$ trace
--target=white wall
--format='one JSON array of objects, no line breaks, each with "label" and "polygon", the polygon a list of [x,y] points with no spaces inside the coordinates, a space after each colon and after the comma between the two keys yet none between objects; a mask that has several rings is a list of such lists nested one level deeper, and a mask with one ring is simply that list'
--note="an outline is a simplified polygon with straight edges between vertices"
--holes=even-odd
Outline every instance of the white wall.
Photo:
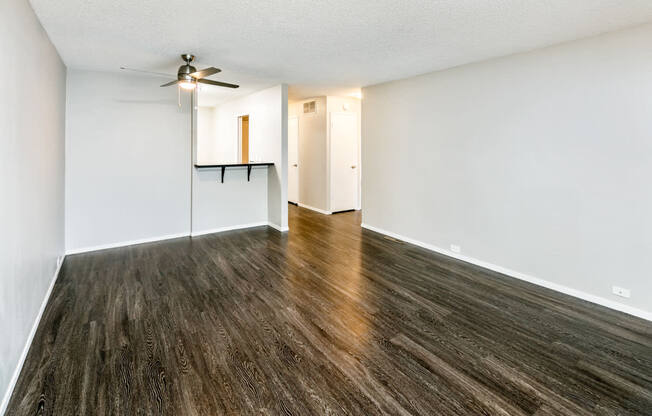
[{"label": "white wall", "polygon": [[177,90],[173,87],[159,88],[160,79],[133,75],[72,70],[68,74],[68,87],[66,141],[66,249],[71,251],[146,239],[154,239],[168,236],[188,234],[190,227],[190,93],[182,93],[182,108],[178,106]]},{"label": "white wall", "polygon": [[[69,253],[108,246],[212,231],[270,221],[279,228],[287,227],[287,207],[281,207],[281,193],[287,190],[287,167],[280,171],[283,141],[287,147],[287,132],[282,130],[283,96],[286,86],[273,87],[227,103],[209,111],[213,120],[203,125],[197,119],[197,162],[209,163],[219,156],[214,142],[198,140],[212,131],[221,138],[230,137],[237,143],[237,115],[250,114],[250,139],[261,160],[276,162],[269,170],[255,168],[250,182],[246,182],[246,170],[227,171],[224,184],[219,183],[217,170],[199,171],[191,166],[191,137],[190,93],[182,93],[182,108],[178,106],[176,88],[159,88],[160,79],[126,74],[71,70],[68,76],[68,104],[66,152],[66,246]],[[190,174],[193,174],[193,222],[191,231],[190,216]],[[285,185],[280,184],[285,173]]]},{"label": "white wall", "polygon": [[268,220],[268,168],[252,168],[250,182],[247,182],[247,168],[230,168],[225,171],[224,183],[220,182],[221,171],[217,169],[204,169],[195,171],[193,198],[193,235],[215,232],[225,229],[244,227],[259,224],[266,224]]},{"label": "white wall", "polygon": [[[234,154],[237,155],[238,130],[238,116],[249,115],[250,158],[256,161],[275,162],[274,166],[267,168],[253,168],[251,176],[251,182],[247,182],[246,168],[235,170],[231,168],[226,171],[224,185],[219,180],[220,174],[219,170],[194,170],[193,209],[193,234],[205,232],[210,230],[268,222],[280,229],[287,229],[287,85],[278,85],[219,105],[214,109],[215,121],[215,139],[211,142],[202,137],[198,118],[198,129],[196,159],[206,164],[229,162],[211,149],[228,142],[234,144]],[[235,157],[230,163],[236,163]]]},{"label": "white wall", "polygon": [[[461,245],[463,254],[612,302],[652,313],[652,194],[650,190],[652,166],[652,24],[640,27],[527,53],[365,88],[363,92],[363,223],[447,250],[451,244]],[[610,292],[613,284],[632,290],[631,299],[616,297]]]},{"label": "white wall", "polygon": [[197,109],[197,136],[196,138],[198,146],[202,148],[202,152],[197,154],[197,163],[202,164],[211,164],[213,161],[222,160],[220,156],[220,148],[216,134],[216,124],[215,107],[207,106],[199,106]]},{"label": "white wall", "polygon": [[64,154],[66,69],[26,0],[7,0],[0,2],[0,53],[3,58],[3,80],[0,84],[0,227],[2,234],[0,245],[0,395],[4,399],[0,407],[0,415],[4,412],[17,372],[17,366],[22,362],[24,350],[57,268],[57,257],[64,254]]},{"label": "white wall", "polygon": [[[218,118],[218,106],[201,106],[197,108],[197,147],[202,150],[197,153],[197,163],[202,164],[233,163],[240,163],[239,156],[238,117],[234,120],[230,119]],[[253,158],[254,154],[249,155]],[[235,123],[235,130],[233,128]]]},{"label": "white wall", "polygon": [[[328,184],[328,170],[327,163],[328,159],[327,146],[327,104],[326,97],[318,97],[293,103],[293,113],[299,117],[298,153],[299,185],[299,203],[305,205],[325,211],[329,211]],[[303,102],[315,101],[315,113],[303,113]]]}]

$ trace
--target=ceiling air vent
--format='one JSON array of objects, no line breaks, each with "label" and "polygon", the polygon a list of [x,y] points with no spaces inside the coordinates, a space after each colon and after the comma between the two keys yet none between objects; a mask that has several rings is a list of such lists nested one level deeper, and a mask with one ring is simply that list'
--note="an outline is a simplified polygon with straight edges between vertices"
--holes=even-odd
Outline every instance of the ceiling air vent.
[{"label": "ceiling air vent", "polygon": [[303,113],[313,113],[317,110],[315,110],[316,106],[316,102],[314,101],[310,101],[312,102],[305,102],[303,105]]}]

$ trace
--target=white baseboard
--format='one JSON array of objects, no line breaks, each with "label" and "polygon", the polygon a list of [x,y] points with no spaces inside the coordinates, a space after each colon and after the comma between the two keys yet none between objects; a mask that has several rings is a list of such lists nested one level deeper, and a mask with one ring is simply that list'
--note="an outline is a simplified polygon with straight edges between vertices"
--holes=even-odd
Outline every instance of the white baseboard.
[{"label": "white baseboard", "polygon": [[289,231],[289,227],[282,227],[276,224],[269,222],[268,221],[267,225],[281,232],[285,232]]},{"label": "white baseboard", "polygon": [[71,249],[67,249],[66,252],[67,255],[76,254],[107,249],[128,246],[133,245],[153,242],[177,238],[186,237],[190,235],[186,232],[180,233],[160,236],[120,242],[113,243],[102,245],[79,248]]},{"label": "white baseboard", "polygon": [[328,211],[313,207],[302,203],[298,203],[298,206],[304,208],[312,210],[325,215],[330,215],[333,213],[330,211]]},{"label": "white baseboard", "polygon": [[0,404],[0,415],[4,415],[6,411],[10,399],[17,382],[38,327],[43,314],[46,307],[62,266],[65,256],[64,254],[61,260],[57,265],[56,269],[41,305],[36,318],[30,331],[16,367],[13,373],[6,391]]},{"label": "white baseboard", "polygon": [[267,221],[236,225],[198,231],[190,233],[182,233],[166,235],[135,240],[125,241],[95,246],[71,249],[66,251],[66,255],[78,254],[83,253],[107,249],[122,247],[171,239],[191,236],[195,237],[198,236],[234,230],[268,225],[282,232],[288,231],[289,227],[282,227]]},{"label": "white baseboard", "polygon": [[362,227],[423,248],[472,264],[506,275],[521,280],[559,292],[612,309],[650,321],[652,321],[652,312],[650,312],[633,307],[562,285],[516,271],[484,261],[460,254],[429,244],[407,237],[367,224],[361,223]]},{"label": "white baseboard", "polygon": [[192,232],[190,235],[194,237],[208,234],[218,233],[228,231],[241,229],[255,227],[268,225],[268,221],[263,221],[261,222],[251,223],[232,226],[229,226],[211,229]]}]

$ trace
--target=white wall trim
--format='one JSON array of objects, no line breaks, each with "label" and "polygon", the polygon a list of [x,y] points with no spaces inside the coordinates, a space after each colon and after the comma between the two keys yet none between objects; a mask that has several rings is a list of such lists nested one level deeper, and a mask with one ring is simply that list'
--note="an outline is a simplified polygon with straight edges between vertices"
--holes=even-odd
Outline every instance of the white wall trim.
[{"label": "white wall trim", "polygon": [[192,232],[193,233],[180,233],[148,238],[133,240],[88,247],[67,250],[66,255],[78,254],[83,253],[107,249],[160,241],[190,236],[194,237],[204,235],[234,230],[256,227],[268,225],[282,232],[289,231],[289,227],[282,227],[267,221],[262,221],[260,222],[250,223],[204,230]]},{"label": "white wall trim", "polygon": [[247,228],[263,226],[269,225],[267,221],[263,221],[261,222],[252,223],[230,226],[222,227],[218,228],[196,231],[190,234],[192,237],[216,233]]},{"label": "white wall trim", "polygon": [[363,223],[360,225],[364,228],[432,251],[469,263],[524,281],[575,297],[612,309],[632,315],[652,322],[652,312],[650,312],[607,299],[565,286],[542,279],[487,262],[463,255],[429,244]]},{"label": "white wall trim", "polygon": [[4,415],[6,411],[10,399],[22,369],[28,353],[44,312],[57,279],[65,258],[65,253],[59,263],[52,278],[37,315],[20,356],[19,360],[10,380],[6,391],[0,404],[0,415]]},{"label": "white wall trim", "polygon": [[299,202],[298,205],[300,207],[312,210],[325,215],[330,215],[333,213],[330,211],[328,211],[313,207]]},{"label": "white wall trim", "polygon": [[289,227],[282,227],[278,225],[271,222],[268,222],[267,225],[281,232],[285,232],[289,231]]},{"label": "white wall trim", "polygon": [[183,232],[185,233],[180,233],[140,239],[119,242],[102,245],[79,248],[65,250],[67,255],[76,254],[112,248],[122,247],[127,246],[146,243],[189,236],[189,232]]}]

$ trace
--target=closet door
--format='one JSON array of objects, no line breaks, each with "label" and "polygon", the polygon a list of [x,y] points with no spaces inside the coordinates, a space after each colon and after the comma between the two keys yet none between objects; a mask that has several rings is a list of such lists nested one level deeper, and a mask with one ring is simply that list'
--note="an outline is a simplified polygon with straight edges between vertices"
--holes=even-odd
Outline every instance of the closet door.
[{"label": "closet door", "polygon": [[353,113],[340,113],[332,112],[330,116],[330,178],[330,211],[335,212],[355,209],[357,205],[358,187],[358,154],[357,131],[357,115]]}]

